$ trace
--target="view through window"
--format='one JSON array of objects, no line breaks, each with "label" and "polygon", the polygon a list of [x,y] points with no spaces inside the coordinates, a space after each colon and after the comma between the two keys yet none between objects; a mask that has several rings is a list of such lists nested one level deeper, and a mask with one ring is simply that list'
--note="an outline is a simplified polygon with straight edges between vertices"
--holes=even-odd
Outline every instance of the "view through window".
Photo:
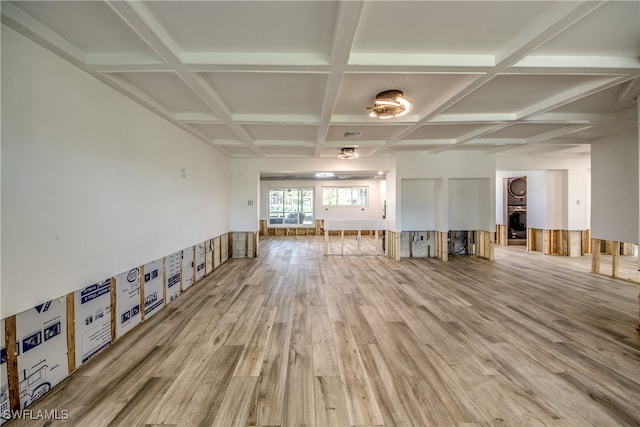
[{"label": "view through window", "polygon": [[360,186],[358,187],[323,187],[323,206],[363,206],[367,205],[367,187]]},{"label": "view through window", "polygon": [[310,226],[314,224],[314,217],[313,188],[290,188],[288,189],[280,188],[269,189],[269,225],[297,226],[296,225]]}]

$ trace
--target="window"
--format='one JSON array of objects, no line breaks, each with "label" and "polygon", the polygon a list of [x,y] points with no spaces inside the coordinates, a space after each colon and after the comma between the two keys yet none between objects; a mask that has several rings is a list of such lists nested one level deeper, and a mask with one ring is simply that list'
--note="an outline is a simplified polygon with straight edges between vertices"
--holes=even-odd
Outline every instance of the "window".
[{"label": "window", "polygon": [[313,188],[297,188],[287,189],[277,188],[269,190],[269,225],[297,226],[301,225],[310,226],[314,224],[313,206],[314,207]]},{"label": "window", "polygon": [[367,193],[368,187],[323,187],[323,206],[364,206],[368,204]]}]

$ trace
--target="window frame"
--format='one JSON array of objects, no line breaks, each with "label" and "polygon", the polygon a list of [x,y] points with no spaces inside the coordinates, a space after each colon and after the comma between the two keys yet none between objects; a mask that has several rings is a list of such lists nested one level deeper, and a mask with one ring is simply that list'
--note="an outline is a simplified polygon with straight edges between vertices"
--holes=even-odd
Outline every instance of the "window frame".
[{"label": "window frame", "polygon": [[[337,186],[334,185],[330,186],[322,186],[322,207],[325,208],[333,207],[348,208],[357,208],[368,207],[370,203],[370,189],[368,185],[342,186]],[[345,188],[351,189],[352,196],[353,198],[353,191],[357,189],[365,189],[365,203],[361,204],[339,204],[339,190],[342,189],[347,189]],[[325,191],[329,189],[336,189],[336,204],[325,204]]]},{"label": "window frame", "polygon": [[[300,228],[311,228],[315,227],[315,186],[307,186],[285,187],[280,186],[278,187],[270,187],[268,190],[268,213],[267,226],[270,228],[285,228],[289,227]],[[280,192],[280,203],[272,203],[274,192]],[[288,198],[286,193],[296,191],[299,195]],[[307,215],[311,216],[310,223],[305,223]],[[292,199],[297,200],[297,206],[292,206]],[[307,200],[304,193],[310,191],[310,196]],[[281,205],[280,209],[274,209],[273,205]],[[297,222],[286,222],[293,217]],[[309,202],[308,206],[305,205],[305,201]]]}]

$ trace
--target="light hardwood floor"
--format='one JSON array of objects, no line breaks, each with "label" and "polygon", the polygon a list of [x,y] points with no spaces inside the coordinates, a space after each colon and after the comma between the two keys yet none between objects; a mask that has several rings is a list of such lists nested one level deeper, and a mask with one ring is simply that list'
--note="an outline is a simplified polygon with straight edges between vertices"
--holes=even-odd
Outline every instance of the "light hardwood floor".
[{"label": "light hardwood floor", "polygon": [[[496,262],[472,258],[452,258],[448,263],[424,259],[395,261],[379,256],[323,256],[323,237],[263,238],[258,259],[231,260],[82,368],[31,408],[70,411],[71,421],[45,424],[55,426],[380,426],[640,426],[640,335],[636,330],[638,286],[589,273],[589,260],[526,253],[522,248],[496,248]],[[46,423],[15,421],[8,426],[42,426]]]}]

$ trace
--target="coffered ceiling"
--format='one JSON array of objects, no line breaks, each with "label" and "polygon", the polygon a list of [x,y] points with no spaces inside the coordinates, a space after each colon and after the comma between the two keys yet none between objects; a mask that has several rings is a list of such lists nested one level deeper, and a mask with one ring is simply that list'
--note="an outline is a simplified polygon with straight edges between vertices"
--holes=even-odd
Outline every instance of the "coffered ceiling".
[{"label": "coffered ceiling", "polygon": [[[480,150],[501,155],[589,156],[591,141],[638,128],[637,97],[640,87],[640,1],[248,1],[2,1],[2,22],[71,62],[127,96],[232,157],[334,158],[341,147],[355,146],[362,157],[388,156],[399,150]],[[378,92],[398,88],[415,102],[410,114],[386,121],[369,117],[366,110]],[[345,132],[361,132],[360,137],[344,136]]]}]

